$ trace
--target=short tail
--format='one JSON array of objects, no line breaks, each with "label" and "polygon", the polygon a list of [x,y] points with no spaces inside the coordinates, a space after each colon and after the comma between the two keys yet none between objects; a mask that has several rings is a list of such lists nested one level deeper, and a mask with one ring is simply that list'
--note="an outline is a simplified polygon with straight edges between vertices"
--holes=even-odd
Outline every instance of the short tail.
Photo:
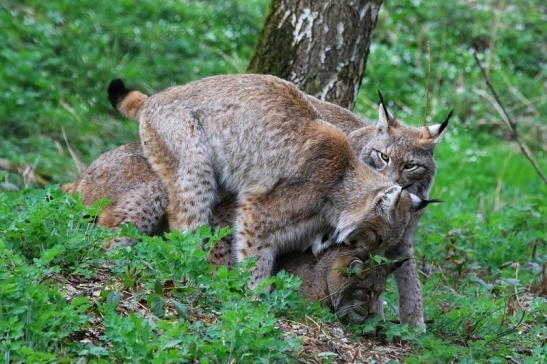
[{"label": "short tail", "polygon": [[141,109],[145,100],[149,97],[140,91],[128,89],[121,79],[115,79],[110,82],[108,89],[108,96],[111,104],[125,116],[132,119],[137,120]]},{"label": "short tail", "polygon": [[71,182],[73,183],[68,183],[61,185],[61,189],[65,192],[70,193],[74,193],[76,190],[76,182]]}]

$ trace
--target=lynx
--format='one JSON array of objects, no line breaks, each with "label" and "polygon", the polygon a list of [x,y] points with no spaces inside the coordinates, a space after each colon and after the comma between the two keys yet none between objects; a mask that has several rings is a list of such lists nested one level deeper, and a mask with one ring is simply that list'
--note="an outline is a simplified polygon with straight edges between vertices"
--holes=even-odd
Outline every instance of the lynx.
[{"label": "lynx", "polygon": [[[328,121],[342,128],[349,137],[352,147],[362,161],[376,170],[403,186],[408,186],[408,190],[423,199],[427,200],[436,170],[436,164],[434,158],[434,149],[443,136],[453,111],[451,111],[442,123],[420,128],[408,127],[398,121],[385,106],[380,93],[379,119],[376,125],[363,126],[362,122],[351,113],[337,106],[317,100],[315,104],[317,109],[323,113]],[[414,326],[425,327],[421,291],[421,286],[418,276],[414,259],[409,259],[394,273],[399,293],[399,309],[401,323],[406,323]],[[421,212],[412,215],[411,221],[405,231],[401,242],[385,253],[389,258],[405,257],[413,257],[413,238]]]},{"label": "lynx", "polygon": [[[405,126],[397,121],[381,103],[379,113],[379,122],[375,125],[367,125],[352,113],[336,105],[306,96],[325,120],[341,128],[350,138],[353,150],[359,153],[361,159],[382,172],[397,176],[397,182],[407,185],[412,182],[421,188],[412,187],[421,198],[426,198],[435,172],[435,163],[433,157],[434,147],[440,138],[448,122],[448,117],[443,123],[420,129]],[[150,228],[143,227],[138,214],[134,215],[138,210],[133,210],[131,217],[123,213],[126,205],[137,205],[146,206],[149,201],[161,201],[165,207],[167,198],[157,200],[155,191],[164,191],[159,179],[150,168],[138,143],[117,148],[100,156],[74,184],[65,185],[65,189],[80,192],[86,203],[91,203],[99,198],[108,197],[113,201],[110,210],[123,212],[113,216],[107,211],[102,213],[110,217],[98,220],[100,224],[104,221],[106,226],[116,226],[124,222],[132,222],[144,233],[150,234]],[[400,303],[401,321],[419,326],[423,324],[423,318],[420,288],[414,261],[409,259],[395,272],[400,294]],[[134,90],[119,106],[124,114],[133,118],[147,96]],[[231,264],[231,247],[229,242],[220,242],[210,256],[212,261],[227,264]],[[404,244],[396,256],[412,256],[412,236],[418,217],[416,215],[404,235]],[[228,203],[221,203],[215,210],[215,224],[232,221],[225,216],[232,213],[236,205],[227,199]],[[154,192],[143,197],[138,188],[131,192],[131,184],[124,178],[138,173],[142,182],[152,184],[148,188]],[[151,208],[146,215],[151,221],[160,221],[166,210]],[[114,243],[132,243],[126,239],[120,239]]]},{"label": "lynx", "polygon": [[[276,260],[274,272],[284,270],[301,278],[302,282],[300,290],[304,298],[311,301],[319,301],[321,305],[333,311],[341,321],[348,323],[362,323],[373,314],[384,314],[380,301],[380,296],[384,289],[387,277],[405,262],[407,258],[381,265],[372,264],[369,258],[368,251],[356,249],[346,246],[338,246],[326,250],[316,257],[309,248],[306,252],[292,252],[282,255]],[[235,218],[236,202],[232,197],[226,195],[216,207],[215,205],[213,224],[221,226],[231,226]],[[234,263],[231,251],[231,243],[230,238],[219,242],[210,253],[209,260],[213,265],[230,265]]]},{"label": "lynx", "polygon": [[384,290],[387,277],[407,260],[401,260],[385,264],[377,265],[371,263],[364,251],[357,254],[346,247],[334,247],[327,250],[317,259],[310,250],[303,253],[289,253],[280,257],[277,262],[277,270],[284,270],[301,278],[302,284],[300,289],[304,298],[314,301],[318,301],[324,306],[332,310],[342,322],[351,323],[363,323],[369,316],[383,312],[379,306],[380,296]]},{"label": "lynx", "polygon": [[[112,202],[97,219],[96,223],[103,226],[114,227],[124,223],[133,223],[142,233],[151,234],[164,230],[161,223],[167,203],[166,193],[158,178],[152,171],[143,155],[140,144],[133,143],[121,146],[100,156],[90,166],[74,183],[64,184],[63,189],[68,192],[79,192],[84,202],[89,205],[101,198],[108,197]],[[275,272],[284,270],[302,279],[301,292],[304,298],[311,301],[318,301],[324,306],[332,310],[342,321],[350,323],[361,323],[378,311],[378,298],[385,286],[386,277],[402,263],[377,266],[363,263],[367,257],[366,251],[358,253],[349,247],[344,246],[326,250],[319,258],[310,251],[284,254],[276,262]],[[214,209],[213,226],[231,226],[234,221],[237,201],[231,196],[224,196]],[[209,256],[209,262],[218,266],[225,265],[230,266],[234,263],[230,239],[226,238],[215,245]],[[134,243],[129,239],[123,237],[108,243],[118,245]],[[128,178],[138,175],[142,177],[137,179]]]},{"label": "lynx", "polygon": [[[65,192],[79,192],[84,203],[89,205],[101,198],[109,198],[112,202],[105,207],[96,221],[98,225],[106,227],[116,227],[122,224],[133,223],[141,233],[149,235],[157,233],[161,230],[161,222],[168,204],[167,193],[143,156],[140,144],[134,143],[121,146],[98,157],[81,175],[74,183],[62,185]],[[122,237],[109,243],[121,245],[131,244],[132,240]]]},{"label": "lynx", "polygon": [[192,229],[211,222],[213,208],[221,189],[238,196],[238,209],[235,227],[234,249],[237,262],[253,255],[258,260],[249,286],[253,287],[271,274],[276,256],[285,252],[304,249],[313,237],[329,232],[336,245],[348,240],[354,248],[365,247],[374,252],[382,252],[397,244],[411,217],[411,209],[423,207],[424,201],[404,190],[361,162],[352,151],[347,138],[339,129],[324,121],[308,99],[294,85],[273,76],[251,75],[213,76],[184,86],[173,87],[146,98],[127,90],[121,81],[110,84],[110,98],[126,115],[138,117],[143,151],[152,168],[168,191],[168,220],[171,228]]}]

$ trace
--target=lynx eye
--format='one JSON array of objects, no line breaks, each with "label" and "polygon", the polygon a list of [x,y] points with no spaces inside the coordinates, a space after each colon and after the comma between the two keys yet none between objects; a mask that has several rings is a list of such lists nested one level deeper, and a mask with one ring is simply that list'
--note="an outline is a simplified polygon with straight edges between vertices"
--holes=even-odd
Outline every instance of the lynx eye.
[{"label": "lynx eye", "polygon": [[389,156],[386,154],[380,151],[376,150],[377,155],[385,162],[387,163],[389,160]]},{"label": "lynx eye", "polygon": [[405,164],[403,168],[408,171],[413,170],[417,168],[417,164],[410,163],[406,163],[408,164]]}]

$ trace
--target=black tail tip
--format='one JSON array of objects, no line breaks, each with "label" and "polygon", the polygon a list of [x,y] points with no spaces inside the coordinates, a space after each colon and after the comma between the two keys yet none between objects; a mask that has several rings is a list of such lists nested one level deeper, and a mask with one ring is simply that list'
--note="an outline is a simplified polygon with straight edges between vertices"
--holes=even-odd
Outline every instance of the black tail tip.
[{"label": "black tail tip", "polygon": [[118,108],[117,107],[118,102],[126,96],[131,90],[126,87],[122,79],[115,79],[110,82],[108,89],[108,97],[110,102],[114,108]]}]

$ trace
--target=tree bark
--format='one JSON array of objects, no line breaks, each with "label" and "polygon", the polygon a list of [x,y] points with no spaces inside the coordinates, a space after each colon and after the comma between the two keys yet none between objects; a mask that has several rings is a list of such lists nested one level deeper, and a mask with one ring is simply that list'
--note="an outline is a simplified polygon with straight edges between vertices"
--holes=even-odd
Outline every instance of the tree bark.
[{"label": "tree bark", "polygon": [[320,99],[332,102],[349,109],[353,108],[365,69],[372,33],[376,23],[382,0],[272,0],[264,26],[248,71],[253,73],[272,74],[295,83],[301,90]]}]

